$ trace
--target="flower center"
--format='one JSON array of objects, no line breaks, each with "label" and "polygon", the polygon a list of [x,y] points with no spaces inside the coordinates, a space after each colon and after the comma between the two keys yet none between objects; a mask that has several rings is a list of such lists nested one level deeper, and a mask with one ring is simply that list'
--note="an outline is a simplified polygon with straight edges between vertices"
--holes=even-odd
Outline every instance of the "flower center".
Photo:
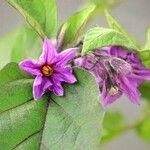
[{"label": "flower center", "polygon": [[112,78],[114,77],[109,75],[106,80],[105,83],[106,81],[106,87],[107,91],[110,95],[114,95],[118,93],[119,91],[119,87],[117,83],[116,82],[115,78]]},{"label": "flower center", "polygon": [[110,95],[114,95],[118,93],[119,89],[117,86],[113,86],[108,89],[107,90]]},{"label": "flower center", "polygon": [[43,75],[48,77],[52,75],[53,74],[53,70],[51,66],[47,65],[45,65],[43,66],[41,72],[42,70]]}]

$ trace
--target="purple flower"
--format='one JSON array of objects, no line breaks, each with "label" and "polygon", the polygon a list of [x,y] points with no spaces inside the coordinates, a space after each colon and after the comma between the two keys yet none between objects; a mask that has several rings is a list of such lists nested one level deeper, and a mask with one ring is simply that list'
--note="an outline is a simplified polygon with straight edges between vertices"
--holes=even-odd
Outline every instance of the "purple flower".
[{"label": "purple flower", "polygon": [[35,100],[38,100],[44,93],[47,90],[54,92],[55,95],[59,96],[63,96],[64,92],[61,82],[66,82],[72,84],[77,81],[76,80],[75,76],[72,73],[72,68],[68,66],[65,66],[68,62],[74,58],[78,49],[79,48],[71,48],[64,51],[60,53],[57,53],[57,51],[55,47],[49,42],[47,38],[45,38],[43,46],[43,51],[40,57],[38,62],[33,60],[25,60],[20,63],[20,68],[25,71],[35,76],[36,76],[34,81],[33,88],[33,95]]},{"label": "purple flower", "polygon": [[110,104],[120,97],[123,93],[129,98],[129,100],[135,104],[140,104],[140,93],[138,89],[139,86],[143,80],[150,80],[150,70],[145,68],[143,64],[140,61],[136,53],[132,51],[131,53],[127,50],[121,47],[117,46],[113,46],[111,47],[107,47],[100,49],[98,49],[94,52],[82,57],[75,60],[75,64],[78,66],[83,67],[91,72],[95,75],[100,88],[102,98],[101,102],[103,106]]}]

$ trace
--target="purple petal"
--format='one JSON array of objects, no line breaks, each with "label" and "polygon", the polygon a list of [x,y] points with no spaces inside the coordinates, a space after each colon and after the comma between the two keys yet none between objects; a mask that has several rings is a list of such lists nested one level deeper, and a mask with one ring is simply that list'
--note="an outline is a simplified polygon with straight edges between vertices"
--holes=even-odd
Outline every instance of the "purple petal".
[{"label": "purple petal", "polygon": [[96,64],[94,68],[93,66],[93,70],[92,68],[91,71],[96,77],[96,79],[97,83],[101,84],[101,83],[104,79],[106,75],[106,71],[102,64],[98,63],[100,64]]},{"label": "purple petal", "polygon": [[59,85],[55,85],[53,89],[54,94],[57,96],[63,96],[64,94],[64,90],[61,84]]},{"label": "purple petal", "polygon": [[62,52],[58,54],[57,61],[56,65],[60,66],[64,66],[66,64],[71,60],[74,58],[76,57],[74,56],[77,56],[79,49],[80,48],[72,48],[65,50]]},{"label": "purple petal", "polygon": [[39,65],[36,61],[30,60],[25,60],[21,62],[20,63],[19,65],[21,69],[33,75],[41,75],[40,67],[40,63]]},{"label": "purple petal", "polygon": [[83,63],[84,63],[84,59],[86,58],[83,57],[79,57],[81,58],[78,58],[74,60],[75,66],[82,67]]},{"label": "purple petal", "polygon": [[49,87],[49,90],[55,92],[53,93],[57,96],[63,96],[64,94],[64,90],[62,86],[60,81],[56,78],[53,77],[52,79],[53,85]]},{"label": "purple petal", "polygon": [[97,56],[108,56],[109,52],[111,48],[112,47],[104,47],[100,48],[96,49],[96,51],[92,52]]},{"label": "purple petal", "polygon": [[43,51],[39,59],[40,59],[40,63],[45,64],[51,64],[56,60],[54,58],[58,55],[56,49],[48,39],[49,38],[45,38],[44,41],[43,47]]},{"label": "purple petal", "polygon": [[129,51],[122,48],[123,47],[116,46],[112,46],[109,51],[110,55],[120,58],[125,59],[127,58],[129,52],[127,52]]},{"label": "purple petal", "polygon": [[75,60],[74,62],[76,66],[83,67],[89,70],[93,68],[94,67],[96,63],[96,58],[95,60],[94,55],[90,54],[91,55],[87,55],[76,59]]},{"label": "purple petal", "polygon": [[102,98],[101,103],[104,107],[112,103],[119,98],[122,94],[122,92],[121,91],[117,91],[119,92],[113,95],[110,95],[107,91],[106,86],[104,81],[102,88]]},{"label": "purple petal", "polygon": [[132,76],[133,76],[137,79],[144,80],[150,80],[150,69],[146,69],[145,66],[139,63],[135,63],[137,64],[132,64],[133,71]]},{"label": "purple petal", "polygon": [[130,63],[134,63],[141,64],[141,62],[138,56],[135,52],[131,52],[130,54],[129,52],[127,58]]},{"label": "purple petal", "polygon": [[139,105],[140,103],[140,93],[137,88],[138,84],[139,83],[136,83],[134,79],[134,81],[130,80],[130,82],[127,77],[121,77],[120,80],[120,87],[122,90],[122,92],[126,94],[126,95],[129,99],[129,100],[135,104]]},{"label": "purple petal", "polygon": [[35,81],[34,79],[33,90],[33,95],[35,100],[36,100],[40,99],[43,94],[45,93],[46,89],[52,85],[51,81],[47,78],[45,77],[40,76],[36,76]]},{"label": "purple petal", "polygon": [[142,70],[134,70],[134,74],[131,76],[133,76],[137,79],[142,80],[150,80],[150,70],[146,69]]},{"label": "purple petal", "polygon": [[72,68],[70,67],[66,67],[64,68],[56,66],[55,66],[54,70],[55,68],[55,73],[52,78],[55,78],[55,80],[62,81],[69,83],[75,83],[77,81],[75,77],[72,72]]}]

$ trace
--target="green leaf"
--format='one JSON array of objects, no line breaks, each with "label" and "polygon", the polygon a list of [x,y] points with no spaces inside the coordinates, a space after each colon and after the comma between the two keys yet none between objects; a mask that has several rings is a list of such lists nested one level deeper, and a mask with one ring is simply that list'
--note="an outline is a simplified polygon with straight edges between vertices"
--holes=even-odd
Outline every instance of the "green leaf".
[{"label": "green leaf", "polygon": [[4,67],[4,68],[0,70],[0,80],[1,78],[0,82],[0,86],[1,86],[8,83],[9,82],[13,81],[17,79],[18,80],[24,78],[30,79],[33,78],[32,76],[20,70],[20,67],[19,69],[18,64],[14,63],[10,63],[8,64]]},{"label": "green leaf", "polygon": [[129,49],[129,50],[132,49],[137,49],[135,45],[134,45],[130,39],[129,39],[121,33],[113,29],[109,29],[100,27],[96,27],[94,28],[89,30],[85,36],[83,44],[83,48],[81,54],[84,55],[89,52],[94,50],[94,49],[103,47],[107,46],[111,46],[115,45],[125,47]]},{"label": "green leaf", "polygon": [[147,31],[147,40],[143,49],[145,50],[150,49],[150,26]]},{"label": "green leaf", "polygon": [[117,3],[119,1],[117,0],[113,0],[109,1],[105,0],[100,0],[99,3],[95,1],[89,4],[84,8],[78,12],[76,13],[68,19],[67,20],[62,26],[59,33],[59,38],[63,36],[64,36],[64,40],[63,47],[65,47],[74,46],[78,41],[84,31],[84,30],[89,22],[95,18],[97,16],[102,13],[105,9],[110,7]]},{"label": "green leaf", "polygon": [[129,36],[122,26],[120,24],[108,11],[109,10],[105,10],[105,15],[108,25],[112,28],[122,33],[126,36],[129,37]]},{"label": "green leaf", "polygon": [[150,68],[150,49],[148,50],[143,50],[139,51],[139,56],[143,64],[148,68]]},{"label": "green leaf", "polygon": [[[32,94],[32,85],[33,79],[31,78],[26,78],[26,74],[23,74],[23,72],[18,70],[16,64],[14,63],[8,65],[0,71],[1,78],[2,77],[0,81],[1,86],[0,87],[0,141],[0,145],[1,149],[7,149],[5,150],[14,149],[20,144],[25,142],[25,138],[27,142],[28,142],[32,140],[32,138],[36,139],[32,143],[32,147],[35,147],[32,149],[37,149],[39,145],[39,143],[35,141],[39,140],[40,136],[40,130],[42,129],[43,125],[44,118],[46,111],[46,101],[42,100],[38,102],[33,101]],[[10,74],[15,72],[15,68],[17,69],[16,73],[10,76]],[[7,76],[8,74],[9,78]]]},{"label": "green leaf", "polygon": [[144,47],[143,47],[141,51],[139,51],[139,55],[142,62],[146,67],[150,68],[150,28],[148,28],[147,33],[147,40]]},{"label": "green leaf", "polygon": [[57,26],[57,12],[56,1],[54,0],[27,0],[29,1],[25,0],[6,0],[9,4],[13,6],[14,8],[20,12],[20,13],[33,28],[40,36],[42,38],[46,37],[44,36],[50,37],[55,30],[56,30]]},{"label": "green leaf", "polygon": [[74,85],[64,85],[65,90],[65,94],[63,97],[59,97],[52,95],[50,102],[48,95],[43,96],[40,101],[33,101],[32,90],[33,79],[31,78],[25,73],[18,69],[16,63],[9,64],[0,71],[0,77],[5,80],[0,80],[0,138],[0,144],[1,148],[6,150],[13,149],[28,150],[26,149],[34,150],[43,149],[60,150],[71,150],[69,149],[78,150],[76,149],[85,150],[98,150],[100,146],[99,139],[101,135],[101,128],[104,112],[100,105],[99,100],[99,88],[97,84],[93,75],[84,70],[77,68],[74,69],[74,72],[77,78],[78,82]]},{"label": "green leaf", "polygon": [[28,27],[22,26],[24,27],[19,27],[19,28],[12,32],[11,32],[4,37],[0,39],[0,57],[1,61],[0,63],[0,67],[4,66],[6,64],[11,61],[15,62],[19,62],[23,59],[28,58],[33,58],[37,59],[41,52],[41,41],[36,35],[33,31],[33,30]]},{"label": "green leaf", "polygon": [[116,111],[110,111],[106,113],[104,118],[103,125],[103,133],[101,141],[101,144],[105,144],[114,138],[121,133],[122,129],[124,128],[126,123],[125,124],[125,119],[123,115],[120,112]]},{"label": "green leaf", "polygon": [[132,37],[128,34],[118,21],[118,20],[115,19],[108,11],[109,10],[105,10],[105,16],[108,24],[111,28],[116,30],[120,32],[125,35],[125,36],[131,40],[131,42],[133,42],[140,50],[141,47],[138,41],[134,36]]},{"label": "green leaf", "polygon": [[79,69],[75,69],[75,73],[78,80],[78,83],[75,85],[65,85],[65,95],[64,97],[60,97],[52,96],[53,102],[49,108],[48,110],[48,114],[47,121],[45,125],[45,128],[42,143],[53,150],[71,150],[69,149],[78,150],[76,149],[85,150],[96,150],[100,148],[99,139],[101,135],[101,126],[103,115],[104,115],[103,110],[100,106],[99,99],[99,89],[97,84],[95,84],[95,78],[84,70]]},{"label": "green leaf", "polygon": [[67,20],[62,26],[60,30],[59,37],[64,36],[64,40],[63,45],[64,47],[68,45],[75,44],[80,36],[84,29],[84,28],[92,15],[95,11],[96,10],[96,6],[94,5],[90,5],[88,6],[82,10],[76,13]]},{"label": "green leaf", "polygon": [[141,95],[145,100],[150,101],[150,93],[149,95],[150,87],[150,83],[146,82],[142,84],[141,83],[140,89]]}]

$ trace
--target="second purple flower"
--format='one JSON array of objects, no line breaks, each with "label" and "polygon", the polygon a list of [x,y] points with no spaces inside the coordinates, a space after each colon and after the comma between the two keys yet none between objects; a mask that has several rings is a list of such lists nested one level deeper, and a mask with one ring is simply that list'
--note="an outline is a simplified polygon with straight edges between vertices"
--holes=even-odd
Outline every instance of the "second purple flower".
[{"label": "second purple flower", "polygon": [[138,89],[139,85],[145,80],[150,80],[150,70],[145,68],[138,57],[138,55],[134,52],[130,52],[127,50],[121,47],[117,46],[110,46],[112,47],[107,47],[95,50],[95,52],[94,52],[82,57],[75,60],[75,64],[88,70],[93,73],[96,77],[97,81],[99,85],[102,98],[101,102],[103,106],[110,104],[120,97],[123,93],[129,98],[129,100],[135,104],[140,104],[140,93]]}]

